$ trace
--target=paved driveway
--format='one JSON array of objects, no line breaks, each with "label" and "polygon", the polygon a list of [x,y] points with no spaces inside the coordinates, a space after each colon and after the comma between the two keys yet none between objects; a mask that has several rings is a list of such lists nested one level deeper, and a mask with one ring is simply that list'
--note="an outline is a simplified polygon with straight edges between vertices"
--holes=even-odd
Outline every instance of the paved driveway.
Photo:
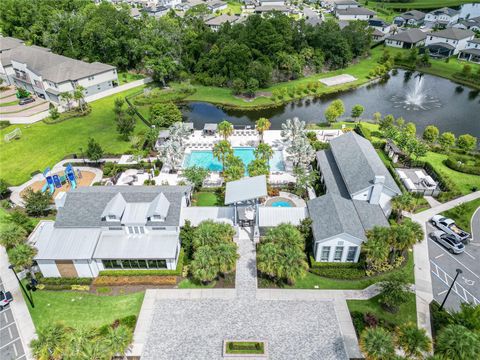
[{"label": "paved driveway", "polygon": [[[19,334],[18,329],[16,324],[10,307],[8,307],[1,311],[0,312],[0,359],[5,360],[26,360],[26,358],[22,343]],[[3,285],[0,278],[0,290],[4,290]]]},{"label": "paved driveway", "polygon": [[[452,282],[458,268],[462,270],[452,291],[445,305],[448,309],[458,310],[461,302],[469,302],[473,304],[480,304],[480,238],[475,236],[473,240],[466,246],[466,250],[463,254],[454,255],[450,254],[446,249],[429,238],[428,243],[433,291],[433,296],[436,301],[441,303],[444,299],[449,287]],[[429,222],[427,225],[427,233],[437,230]]]}]

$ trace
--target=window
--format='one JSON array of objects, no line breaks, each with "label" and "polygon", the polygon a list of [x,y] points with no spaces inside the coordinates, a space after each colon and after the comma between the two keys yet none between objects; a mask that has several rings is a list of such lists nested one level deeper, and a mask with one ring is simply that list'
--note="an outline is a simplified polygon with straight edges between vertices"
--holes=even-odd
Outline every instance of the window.
[{"label": "window", "polygon": [[116,220],[116,216],[114,215],[108,215],[107,218],[110,222],[111,221]]},{"label": "window", "polygon": [[107,269],[120,269],[122,268],[121,263],[119,260],[102,260],[103,266]]},{"label": "window", "polygon": [[342,260],[343,252],[344,247],[342,246],[338,246],[335,248],[334,259],[332,260],[336,261],[340,261]]},{"label": "window", "polygon": [[130,234],[145,234],[145,228],[142,226],[128,226],[127,229],[127,233]]},{"label": "window", "polygon": [[357,246],[350,246],[348,249],[348,251],[346,261],[351,262],[355,261],[355,259],[357,252]]},{"label": "window", "polygon": [[330,246],[324,246],[322,247],[321,256],[321,261],[329,261],[330,251]]}]

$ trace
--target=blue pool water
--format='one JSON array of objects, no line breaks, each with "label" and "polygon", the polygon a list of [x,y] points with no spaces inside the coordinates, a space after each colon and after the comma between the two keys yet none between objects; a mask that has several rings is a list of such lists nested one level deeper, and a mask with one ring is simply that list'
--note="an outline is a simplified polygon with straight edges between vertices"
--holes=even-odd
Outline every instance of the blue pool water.
[{"label": "blue pool water", "polygon": [[278,200],[280,201],[276,201],[271,204],[272,207],[292,207],[291,203],[287,202],[288,201],[284,201]]},{"label": "blue pool water", "polygon": [[[187,154],[184,160],[183,165],[184,168],[193,166],[195,165],[213,171],[217,172],[222,170],[222,164],[213,156],[213,152],[210,150],[194,150],[189,154]],[[248,164],[255,159],[254,152],[254,148],[234,148],[234,155],[239,157],[245,165],[247,169]],[[271,171],[284,171],[285,167],[283,159],[282,151],[275,150],[272,157],[269,162]]]}]

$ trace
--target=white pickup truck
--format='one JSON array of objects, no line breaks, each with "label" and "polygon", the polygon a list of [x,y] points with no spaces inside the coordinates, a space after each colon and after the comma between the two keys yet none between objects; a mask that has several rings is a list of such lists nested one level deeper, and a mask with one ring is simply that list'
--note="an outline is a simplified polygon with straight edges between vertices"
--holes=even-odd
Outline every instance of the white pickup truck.
[{"label": "white pickup truck", "polygon": [[436,215],[432,217],[431,221],[434,226],[448,234],[450,234],[454,236],[460,241],[467,243],[471,236],[469,233],[463,230],[456,225],[454,220],[445,217],[441,215]]}]

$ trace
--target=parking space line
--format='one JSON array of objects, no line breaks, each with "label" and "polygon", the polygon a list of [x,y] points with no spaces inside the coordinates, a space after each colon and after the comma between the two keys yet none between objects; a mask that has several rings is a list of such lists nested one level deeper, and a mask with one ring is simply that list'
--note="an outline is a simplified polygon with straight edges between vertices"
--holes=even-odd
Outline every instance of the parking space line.
[{"label": "parking space line", "polygon": [[445,255],[444,253],[441,254],[435,257],[435,259],[437,259]]},{"label": "parking space line", "polygon": [[[15,342],[21,338],[14,338],[16,339],[12,340],[6,344],[4,344],[2,348],[0,348],[1,349],[2,349]],[[19,354],[15,355],[18,356],[18,355]]]},{"label": "parking space line", "polygon": [[14,338],[13,337],[12,330],[11,332],[11,327],[7,327],[9,328],[7,329],[9,334],[10,339]]},{"label": "parking space line", "polygon": [[439,296],[444,294],[449,290],[445,290],[440,292],[437,294]]},{"label": "parking space line", "polygon": [[474,260],[475,260],[475,257],[471,255],[471,254],[466,251],[463,252],[470,257]]},{"label": "parking space line", "polygon": [[449,256],[453,259],[459,264],[464,267],[464,268],[470,272],[475,276],[480,279],[480,276],[478,275],[461,262],[452,255],[445,250],[438,244],[434,241],[430,239],[428,240],[430,241],[434,244],[441,249],[445,251],[445,254]]},{"label": "parking space line", "polygon": [[18,351],[15,343],[13,344],[13,348],[15,355],[15,357],[18,357]]}]

